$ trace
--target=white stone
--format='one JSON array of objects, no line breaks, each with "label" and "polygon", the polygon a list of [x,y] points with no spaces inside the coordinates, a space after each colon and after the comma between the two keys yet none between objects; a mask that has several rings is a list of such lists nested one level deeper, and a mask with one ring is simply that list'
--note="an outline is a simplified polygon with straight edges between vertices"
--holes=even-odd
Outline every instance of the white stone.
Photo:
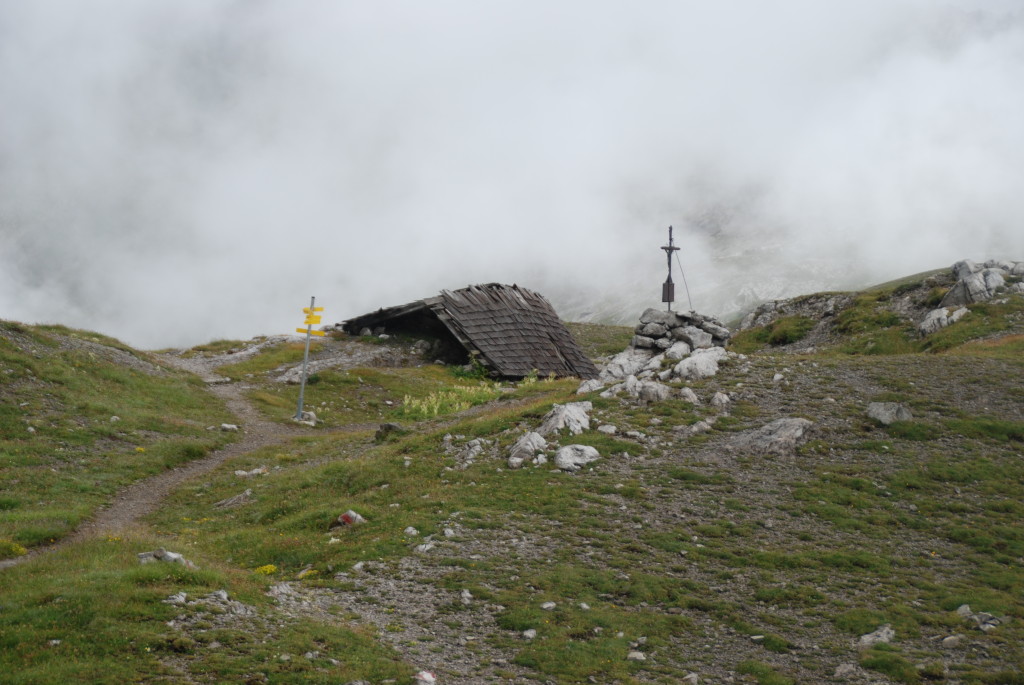
[{"label": "white stone", "polygon": [[590,446],[580,445],[569,445],[559,449],[556,453],[554,459],[554,465],[558,468],[565,471],[576,471],[584,465],[592,462],[600,458],[600,454],[596,448]]},{"label": "white stone", "polygon": [[908,407],[901,403],[889,402],[873,402],[868,405],[866,413],[867,417],[875,420],[882,424],[887,426],[897,421],[905,421],[910,420],[914,417]]},{"label": "white stone", "polygon": [[604,385],[599,379],[590,379],[582,382],[575,394],[585,394],[603,389]]},{"label": "white stone", "polygon": [[717,374],[720,361],[726,358],[728,353],[723,348],[717,347],[695,350],[689,357],[679,362],[674,368],[674,376],[686,379],[698,379],[711,377]]},{"label": "white stone", "polygon": [[723,411],[727,410],[731,402],[730,398],[724,393],[717,391],[710,401],[710,405],[715,408]]},{"label": "white stone", "polygon": [[687,342],[680,341],[675,343],[664,352],[664,357],[676,361],[681,360],[690,354],[691,348]]},{"label": "white stone", "polygon": [[863,635],[858,639],[857,646],[862,649],[868,648],[877,644],[884,643],[889,643],[895,636],[895,632],[888,623],[880,627],[871,633]]},{"label": "white stone", "polygon": [[568,403],[563,405],[555,404],[536,432],[542,436],[557,433],[567,428],[570,434],[577,435],[590,428],[589,413],[593,407],[591,401]]}]

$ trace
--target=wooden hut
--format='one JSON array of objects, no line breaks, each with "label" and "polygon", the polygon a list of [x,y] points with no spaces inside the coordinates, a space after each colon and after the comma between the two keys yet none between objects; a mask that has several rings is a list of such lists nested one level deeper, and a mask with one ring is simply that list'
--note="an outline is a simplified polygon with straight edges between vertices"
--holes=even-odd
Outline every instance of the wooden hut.
[{"label": "wooden hut", "polygon": [[441,355],[448,361],[468,361],[472,355],[495,377],[520,379],[534,371],[541,376],[595,378],[598,374],[596,367],[583,353],[550,304],[543,296],[525,288],[492,283],[451,291],[445,290],[438,296],[384,309],[347,320],[341,326],[347,332],[356,336],[366,329],[376,331],[382,328],[388,333],[407,334],[431,338],[440,341]]}]

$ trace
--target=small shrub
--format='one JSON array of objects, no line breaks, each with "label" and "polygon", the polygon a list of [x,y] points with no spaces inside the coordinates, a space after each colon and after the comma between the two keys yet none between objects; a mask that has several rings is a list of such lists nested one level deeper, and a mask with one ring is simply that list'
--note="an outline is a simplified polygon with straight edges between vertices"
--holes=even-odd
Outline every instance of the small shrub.
[{"label": "small shrub", "polygon": [[7,540],[0,540],[0,559],[6,559],[24,555],[27,554],[27,549],[23,546],[15,542]]}]

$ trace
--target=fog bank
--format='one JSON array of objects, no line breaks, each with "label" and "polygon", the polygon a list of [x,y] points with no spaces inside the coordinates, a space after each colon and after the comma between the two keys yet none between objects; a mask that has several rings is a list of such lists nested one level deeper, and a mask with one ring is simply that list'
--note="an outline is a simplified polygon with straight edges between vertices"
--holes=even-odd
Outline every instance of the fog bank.
[{"label": "fog bank", "polygon": [[1016,0],[880,0],[822,3],[811,0],[699,2],[378,2],[179,0],[173,2],[0,0],[0,319],[58,322],[102,331],[143,347],[181,346],[218,338],[292,331],[314,293],[329,322],[476,282],[516,283],[545,293],[564,317],[633,320],[645,306],[659,306],[667,225],[674,225],[695,308],[724,315],[758,299],[863,285],[949,264],[960,258],[1024,257],[1024,13]]}]

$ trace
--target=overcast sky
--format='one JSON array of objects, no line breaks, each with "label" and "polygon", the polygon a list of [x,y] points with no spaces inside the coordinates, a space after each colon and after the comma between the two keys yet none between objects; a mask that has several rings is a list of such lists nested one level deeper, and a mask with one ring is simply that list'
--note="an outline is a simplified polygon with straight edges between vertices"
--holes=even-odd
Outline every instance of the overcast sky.
[{"label": "overcast sky", "polygon": [[674,224],[695,309],[724,315],[752,299],[863,285],[971,258],[1024,258],[1024,7],[1019,0],[539,1],[147,0],[0,0],[0,319],[56,322],[98,330],[150,348],[293,330],[313,294],[330,322],[477,282],[513,282],[545,293],[564,316],[613,315],[634,321],[645,306],[659,306],[667,227]]}]

